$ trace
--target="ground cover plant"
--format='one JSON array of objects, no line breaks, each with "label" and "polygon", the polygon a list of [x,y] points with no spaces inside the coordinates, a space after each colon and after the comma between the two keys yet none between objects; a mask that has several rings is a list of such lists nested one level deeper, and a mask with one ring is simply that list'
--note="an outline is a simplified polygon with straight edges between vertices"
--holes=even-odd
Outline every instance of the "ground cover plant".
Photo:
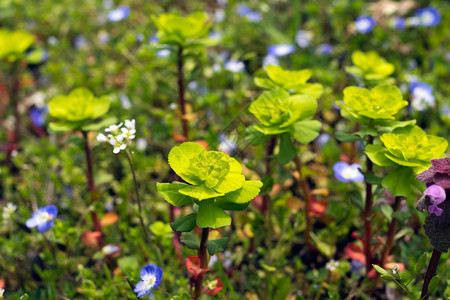
[{"label": "ground cover plant", "polygon": [[450,163],[448,144],[450,124],[450,2],[441,0],[319,1],[296,0],[136,1],[123,0],[42,1],[0,0],[0,298],[6,299],[378,299],[450,299]]}]

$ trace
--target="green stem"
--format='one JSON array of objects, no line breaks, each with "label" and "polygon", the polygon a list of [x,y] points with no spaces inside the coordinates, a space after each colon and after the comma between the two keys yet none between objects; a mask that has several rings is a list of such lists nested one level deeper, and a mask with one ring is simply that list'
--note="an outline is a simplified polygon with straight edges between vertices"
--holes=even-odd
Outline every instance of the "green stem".
[{"label": "green stem", "polygon": [[420,300],[427,300],[429,296],[428,294],[428,290],[429,284],[431,280],[434,276],[436,272],[440,259],[442,253],[436,249],[434,249],[431,257],[425,277],[424,282],[422,289],[421,296]]},{"label": "green stem", "polygon": [[161,254],[159,250],[151,240],[150,233],[146,225],[145,224],[143,217],[143,211],[142,204],[139,193],[139,189],[138,182],[137,183],[135,168],[132,159],[131,154],[128,149],[125,150],[126,154],[131,170],[133,178],[137,204],[138,204],[138,208],[139,212],[138,216],[140,224],[141,227],[144,232],[144,236],[147,243],[147,244],[152,246],[156,255],[158,264],[161,265],[162,261],[161,256]]},{"label": "green stem", "polygon": [[[200,268],[203,269],[207,267],[208,265],[207,245],[206,244],[208,240],[209,232],[209,228],[207,227],[208,228],[203,228],[202,231],[200,245],[198,252],[198,256],[200,259]],[[202,287],[204,279],[205,274],[203,273],[198,276],[196,281],[195,284],[195,289],[193,299],[196,300],[201,296],[202,292]]]}]

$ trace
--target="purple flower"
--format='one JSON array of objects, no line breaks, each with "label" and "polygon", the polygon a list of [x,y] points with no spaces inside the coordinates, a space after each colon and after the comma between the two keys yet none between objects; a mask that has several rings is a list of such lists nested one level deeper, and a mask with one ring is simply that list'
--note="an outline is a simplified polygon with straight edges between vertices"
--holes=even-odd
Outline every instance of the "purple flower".
[{"label": "purple flower", "polygon": [[364,15],[359,17],[355,20],[355,28],[357,32],[364,34],[368,33],[372,31],[376,24],[376,23],[375,19],[369,16]]},{"label": "purple flower", "polygon": [[125,5],[122,5],[111,11],[110,10],[107,16],[108,21],[111,22],[118,22],[124,20],[128,18],[130,14],[130,9],[129,7]]},{"label": "purple flower", "polygon": [[262,17],[262,15],[258,12],[251,10],[247,5],[241,4],[237,6],[237,11],[238,15],[239,15],[246,18],[250,21],[255,23],[261,21]]},{"label": "purple flower", "polygon": [[337,179],[342,182],[360,182],[364,181],[364,176],[359,169],[363,169],[362,168],[360,164],[353,164],[349,165],[348,163],[344,162],[337,162],[333,167],[334,174]]},{"label": "purple flower", "polygon": [[405,18],[401,17],[396,17],[392,19],[390,24],[392,27],[393,28],[397,30],[402,30],[406,28],[406,22]]},{"label": "purple flower", "polygon": [[428,169],[418,174],[416,178],[421,181],[426,183],[428,187],[434,184],[438,185],[444,189],[450,189],[450,158],[442,158],[440,159],[435,159],[431,160],[432,166]]},{"label": "purple flower", "polygon": [[444,202],[446,198],[446,194],[444,189],[438,185],[432,185],[424,191],[424,195],[429,196],[431,203],[432,204],[428,206],[428,212],[431,214],[436,214],[434,215],[439,216],[442,214],[443,210],[436,205],[438,205]]},{"label": "purple flower", "polygon": [[53,205],[49,205],[42,208],[40,208],[35,212],[33,213],[31,218],[26,221],[26,226],[29,228],[37,227],[37,228],[39,232],[44,232],[50,229],[54,224],[54,220],[56,217],[58,213],[57,207]]},{"label": "purple flower", "polygon": [[327,56],[332,54],[333,50],[333,45],[332,45],[328,43],[324,43],[324,44],[319,45],[317,49],[316,50],[317,53],[321,55]]},{"label": "purple flower", "polygon": [[46,116],[48,113],[48,108],[49,107],[45,106],[41,108],[39,108],[35,107],[30,109],[30,118],[34,125],[38,127],[42,127],[43,126],[45,122]]},{"label": "purple flower", "polygon": [[137,297],[141,297],[146,295],[150,293],[152,289],[157,287],[160,283],[162,279],[163,275],[163,270],[160,268],[152,264],[149,264],[141,269],[140,275],[141,281],[138,282],[135,287],[134,292],[137,293]]},{"label": "purple flower", "polygon": [[295,46],[290,44],[276,44],[278,45],[273,45],[268,48],[268,55],[272,55],[278,57],[280,57],[288,55],[294,52],[295,50]]},{"label": "purple flower", "polygon": [[415,12],[415,16],[419,18],[420,20],[420,25],[426,27],[431,27],[435,26],[439,24],[441,20],[441,17],[439,12],[436,8],[430,7],[425,7],[427,8],[420,9]]}]

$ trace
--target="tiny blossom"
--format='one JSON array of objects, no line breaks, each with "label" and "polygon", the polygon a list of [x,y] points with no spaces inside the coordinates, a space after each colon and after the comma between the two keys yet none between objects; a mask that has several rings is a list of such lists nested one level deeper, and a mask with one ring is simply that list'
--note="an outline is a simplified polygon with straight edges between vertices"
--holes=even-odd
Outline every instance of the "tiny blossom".
[{"label": "tiny blossom", "polygon": [[316,50],[317,53],[321,55],[327,56],[332,54],[334,46],[328,43],[324,43],[324,44],[319,45],[317,49]]},{"label": "tiny blossom", "polygon": [[263,62],[263,66],[273,65],[278,66],[280,64],[277,57],[273,55],[268,55],[264,57]]},{"label": "tiny blossom", "polygon": [[416,110],[421,111],[425,110],[427,106],[434,106],[435,98],[433,94],[433,89],[430,84],[423,82],[412,82],[410,85],[411,92],[412,96],[412,107]]},{"label": "tiny blossom", "polygon": [[327,267],[325,268],[331,272],[335,271],[335,269],[336,271],[339,265],[339,262],[332,259],[328,262],[327,263],[325,267]]},{"label": "tiny blossom", "polygon": [[5,290],[6,289],[0,288],[0,298],[4,298],[3,297]]},{"label": "tiny blossom", "polygon": [[152,289],[157,287],[160,283],[162,279],[163,275],[163,270],[160,268],[152,264],[149,264],[141,269],[140,275],[141,281],[138,282],[135,287],[134,292],[137,293],[137,297],[141,297],[146,295],[150,293]]},{"label": "tiny blossom", "polygon": [[359,16],[355,21],[355,28],[357,32],[364,34],[368,33],[372,31],[376,24],[376,20],[369,16]]},{"label": "tiny blossom", "polygon": [[6,207],[5,205],[2,211],[2,218],[4,222],[5,222],[11,219],[13,215],[17,208],[17,206],[12,203],[7,203]]},{"label": "tiny blossom", "polygon": [[126,94],[122,93],[120,95],[120,100],[121,104],[124,109],[130,109],[132,105],[129,98]]},{"label": "tiny blossom", "polygon": [[161,58],[165,58],[169,57],[171,52],[170,51],[169,49],[164,49],[157,51],[155,54],[156,57]]},{"label": "tiny blossom", "polygon": [[124,137],[123,135],[119,135],[116,137],[112,137],[109,139],[109,143],[114,147],[113,152],[113,153],[117,154],[118,153],[126,148],[126,143],[124,143]]},{"label": "tiny blossom", "polygon": [[427,27],[431,27],[435,26],[439,24],[441,20],[441,17],[439,12],[436,8],[430,7],[425,7],[427,8],[420,9],[416,11],[415,16],[419,18],[419,24],[422,26]]},{"label": "tiny blossom", "polygon": [[102,253],[105,255],[111,255],[120,251],[120,247],[116,245],[111,245],[105,245],[102,249]]},{"label": "tiny blossom", "polygon": [[406,19],[402,17],[394,17],[390,22],[390,26],[395,29],[398,30],[402,30],[406,28]]},{"label": "tiny blossom", "polygon": [[218,40],[222,39],[222,34],[221,34],[217,32],[214,31],[210,33],[209,36],[210,39]]},{"label": "tiny blossom", "polygon": [[434,215],[439,216],[441,215],[443,211],[442,209],[438,207],[438,205],[444,202],[446,198],[446,194],[444,189],[438,185],[431,185],[431,186],[427,188],[424,192],[424,196],[425,195],[429,197],[432,204],[428,207],[428,212],[431,214],[436,214]]},{"label": "tiny blossom", "polygon": [[225,19],[226,15],[225,11],[222,9],[217,9],[214,13],[214,18],[215,22],[221,22]]},{"label": "tiny blossom", "polygon": [[229,71],[233,73],[242,73],[244,70],[245,66],[243,62],[242,61],[234,60],[229,60],[225,62],[224,68]]},{"label": "tiny blossom", "polygon": [[125,127],[130,130],[135,130],[135,119],[131,119],[133,120],[125,120],[124,123]]},{"label": "tiny blossom", "polygon": [[98,134],[96,139],[97,139],[98,142],[107,142],[108,140],[108,139],[103,133],[99,133],[101,134]]},{"label": "tiny blossom", "polygon": [[54,225],[54,221],[58,213],[57,207],[53,205],[49,205],[42,208],[39,208],[37,211],[33,213],[31,218],[26,221],[26,226],[29,228],[37,227],[38,231],[40,232],[44,232],[48,230]]},{"label": "tiny blossom", "polygon": [[88,45],[88,41],[87,40],[84,36],[79,35],[77,36],[76,36],[74,41],[74,45],[76,49],[80,49],[84,48]]},{"label": "tiny blossom", "polygon": [[119,134],[120,127],[123,125],[123,122],[122,122],[117,125],[114,124],[109,126],[109,127],[105,129],[105,132],[111,132],[113,134]]},{"label": "tiny blossom", "polygon": [[130,9],[129,7],[125,5],[122,5],[117,8],[113,10],[112,10],[108,13],[107,18],[109,22],[118,22],[124,20],[128,18],[130,14]]},{"label": "tiny blossom", "polygon": [[110,37],[108,33],[105,31],[103,30],[99,32],[97,36],[99,43],[103,45],[108,43],[110,39]]},{"label": "tiny blossom", "polygon": [[143,42],[145,37],[144,34],[140,33],[137,33],[135,37],[137,42],[140,43],[142,43]]},{"label": "tiny blossom", "polygon": [[148,145],[146,139],[144,138],[139,138],[136,142],[136,149],[139,151],[144,151],[146,150]]},{"label": "tiny blossom", "polygon": [[222,133],[219,137],[220,143],[218,146],[218,150],[222,152],[224,152],[230,155],[234,152],[235,152],[237,148],[237,144],[234,140],[228,139],[226,135]]},{"label": "tiny blossom", "polygon": [[273,45],[268,48],[268,55],[272,55],[278,57],[280,57],[288,55],[294,52],[295,50],[295,46],[290,44],[276,44],[278,45]]},{"label": "tiny blossom", "polygon": [[48,111],[48,106],[45,106],[40,108],[38,107],[34,107],[30,109],[30,118],[34,125],[38,127],[42,127],[44,125]]},{"label": "tiny blossom", "polygon": [[313,33],[309,31],[305,30],[300,30],[296,33],[295,40],[296,42],[300,48],[306,48],[310,45],[313,38]]},{"label": "tiny blossom", "polygon": [[393,274],[398,274],[399,269],[400,271],[400,266],[397,264],[395,264],[392,270]]},{"label": "tiny blossom", "polygon": [[123,135],[124,139],[131,140],[135,138],[136,129],[135,131],[135,129],[121,128],[122,133],[122,137]]},{"label": "tiny blossom", "polygon": [[342,182],[360,182],[364,181],[364,176],[360,171],[362,168],[360,164],[353,164],[349,165],[348,163],[344,162],[337,162],[333,167],[334,174],[337,179]]}]

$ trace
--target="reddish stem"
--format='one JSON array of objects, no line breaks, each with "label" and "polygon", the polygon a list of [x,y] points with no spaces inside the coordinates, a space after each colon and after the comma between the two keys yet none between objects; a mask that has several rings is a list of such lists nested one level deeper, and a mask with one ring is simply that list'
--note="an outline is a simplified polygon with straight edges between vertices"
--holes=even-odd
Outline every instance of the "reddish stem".
[{"label": "reddish stem", "polygon": [[[208,240],[209,232],[209,228],[208,227],[202,229],[202,233],[201,238],[200,247],[198,251],[198,256],[200,259],[200,268],[203,269],[207,268],[208,264],[207,248],[206,244]],[[194,300],[199,299],[202,293],[202,287],[204,279],[205,273],[201,273],[197,278],[195,285],[194,297],[193,298]]]},{"label": "reddish stem", "polygon": [[[366,195],[365,208],[363,216],[364,226],[364,241],[363,245],[366,262],[366,272],[369,273],[372,268],[372,260],[371,237],[371,231],[372,209],[373,203],[372,184],[366,181]],[[366,174],[371,174],[373,170],[373,164],[371,160],[367,156],[366,165]],[[369,135],[368,145],[373,144],[373,137]]]},{"label": "reddish stem", "polygon": [[312,219],[310,215],[310,208],[312,196],[310,190],[310,189],[306,180],[307,179],[302,176],[302,170],[301,172],[302,165],[301,161],[298,155],[294,156],[294,160],[297,170],[299,174],[299,183],[302,190],[303,195],[305,199],[305,218],[306,222],[305,237],[305,241],[307,245],[310,250],[315,250],[315,248],[311,241],[312,223]]},{"label": "reddish stem", "polygon": [[[390,253],[391,249],[392,249],[397,226],[398,222],[397,218],[393,217],[389,226],[388,232],[387,235],[387,240],[383,250],[382,258],[381,262],[381,266],[384,267],[385,263],[386,263],[387,257]],[[393,210],[395,212],[399,210],[400,205],[402,197],[396,195]]]},{"label": "reddish stem", "polygon": [[183,66],[183,48],[184,47],[180,46],[178,47],[177,58],[178,82],[179,104],[181,111],[181,119],[183,132],[183,136],[187,142],[189,140],[188,135],[188,123],[186,117],[185,91],[183,90],[185,89],[184,85]]},{"label": "reddish stem", "polygon": [[424,300],[428,300],[429,296],[428,294],[427,296],[429,284],[431,280],[434,276],[436,272],[440,260],[441,254],[441,252],[435,249],[434,250],[432,254],[425,277],[420,299]]}]

